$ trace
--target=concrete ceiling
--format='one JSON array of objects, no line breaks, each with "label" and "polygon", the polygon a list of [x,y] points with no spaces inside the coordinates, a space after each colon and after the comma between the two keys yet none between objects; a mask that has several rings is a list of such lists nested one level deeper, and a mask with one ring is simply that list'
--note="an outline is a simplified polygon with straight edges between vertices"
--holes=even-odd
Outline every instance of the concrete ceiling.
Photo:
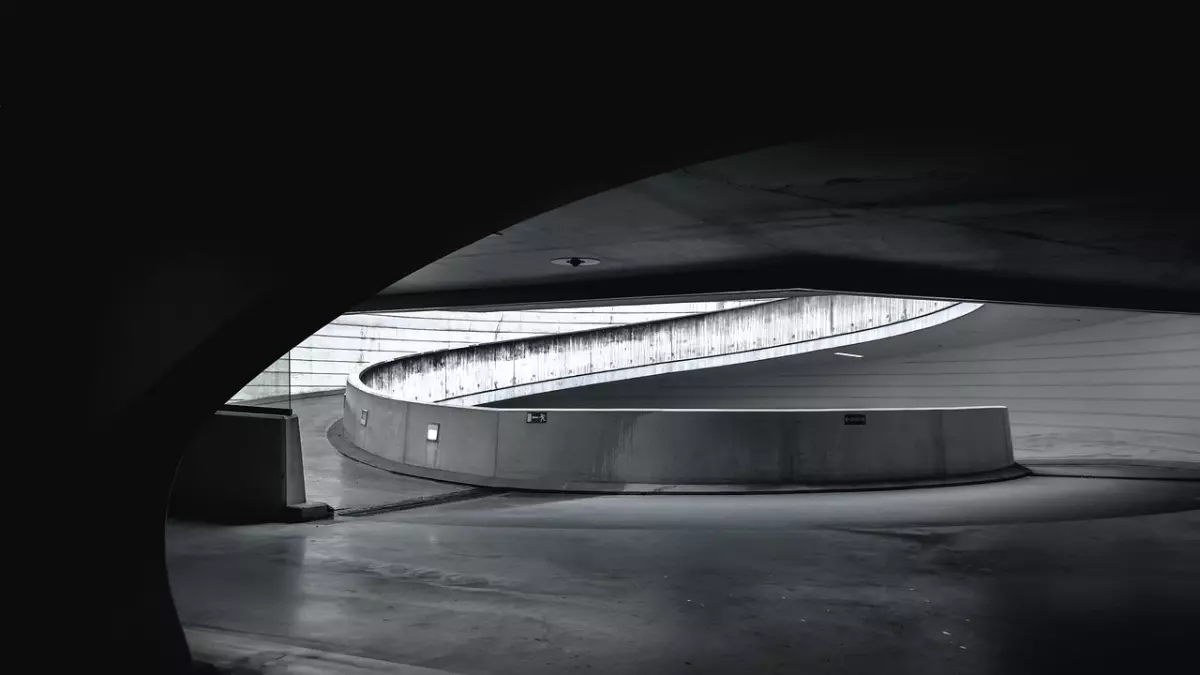
[{"label": "concrete ceiling", "polygon": [[[1117,145],[1100,138],[1056,142],[984,137],[976,133],[914,131],[884,135],[831,136],[773,147],[673,170],[571,203],[516,224],[465,247],[396,282],[358,309],[366,310],[573,303],[628,298],[681,298],[694,293],[780,296],[799,289],[1177,311],[1195,310],[1200,296],[1200,211],[1190,193],[1194,171],[1163,160],[1163,148],[1128,142]],[[571,268],[549,263],[569,255],[596,258],[600,265]]]}]

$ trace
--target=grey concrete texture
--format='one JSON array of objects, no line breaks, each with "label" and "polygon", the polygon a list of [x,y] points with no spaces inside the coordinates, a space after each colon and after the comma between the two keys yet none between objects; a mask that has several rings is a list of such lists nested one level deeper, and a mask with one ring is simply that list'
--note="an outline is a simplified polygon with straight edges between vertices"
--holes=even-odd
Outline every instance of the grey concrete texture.
[{"label": "grey concrete texture", "polygon": [[306,503],[299,420],[295,414],[287,415],[218,411],[208,421],[193,440],[176,470],[169,513],[174,517],[229,522],[262,522],[288,519],[287,505]]},{"label": "grey concrete texture", "polygon": [[327,503],[337,510],[359,509],[424,499],[459,491],[462,486],[408,476],[396,475],[346,458],[331,447],[326,432],[334,422],[342,418],[344,395],[340,392],[293,401],[292,407],[300,422],[307,493],[310,499]]},{"label": "grey concrete texture", "polygon": [[[1047,148],[1024,129],[1001,139],[946,127],[883,133],[883,142],[837,132],[682,167],[583,198],[507,227],[500,236],[487,236],[397,281],[368,304],[373,307],[411,308],[562,299],[602,298],[758,289],[808,288],[935,297],[1046,302],[1080,283],[1095,283],[1098,306],[1132,307],[1129,289],[1162,301],[1175,289],[1192,294],[1173,303],[1180,311],[1195,307],[1200,271],[1195,264],[1197,203],[1189,191],[1196,174],[1186,147],[1195,146],[1195,133],[1168,132],[1155,143],[1145,135],[1162,120],[1157,109],[1154,123],[1118,124],[1137,137],[1136,147],[1117,148],[1113,134],[1095,127],[1078,147]],[[565,270],[547,261],[572,252],[601,259],[599,266]],[[977,279],[990,275],[1003,291],[988,294]]]},{"label": "grey concrete texture", "polygon": [[[1032,474],[1029,468],[1016,463],[998,470],[939,478],[825,482],[795,483],[740,483],[724,481],[718,483],[692,484],[569,481],[552,483],[542,478],[519,479],[490,477],[477,474],[462,474],[400,463],[363,450],[353,443],[345,434],[342,421],[338,420],[329,429],[328,440],[343,456],[371,467],[407,477],[419,477],[442,481],[452,481],[494,491],[498,488],[546,492],[567,492],[613,494],[720,494],[729,495],[884,490],[976,484],[1016,479]],[[415,502],[405,502],[404,507],[421,505]],[[1088,471],[1075,469],[1072,475]]]},{"label": "grey concrete texture", "polygon": [[316,649],[262,637],[191,626],[185,631],[193,658],[216,669],[215,675],[441,675],[455,675],[445,671],[400,664],[321,649]]},{"label": "grey concrete texture", "polygon": [[477,405],[530,394],[635,377],[708,368],[839,347],[908,333],[951,321],[981,307],[977,304],[897,298],[837,295],[789,298],[738,308],[629,325],[491,343],[414,355],[374,364],[349,378],[399,400]]},{"label": "grey concrete texture", "polygon": [[[347,438],[361,449],[434,476],[476,484],[544,489],[565,488],[573,484],[701,484],[742,483],[777,484],[911,480],[954,477],[1000,470],[1013,464],[1007,413],[1003,408],[900,410],[691,411],[673,410],[548,410],[545,423],[529,424],[526,411],[483,409],[399,401],[364,388],[352,381],[346,391],[343,427]],[[866,425],[856,426],[846,424],[845,413],[865,414]],[[425,435],[434,424],[439,438],[431,442]]]},{"label": "grey concrete texture", "polygon": [[1173,672],[1191,660],[1200,616],[1200,483],[1035,477],[985,486],[828,495],[586,497],[513,494],[331,524],[230,528],[175,523],[167,529],[168,566],[183,623],[210,632],[209,654],[314,650],[323,659],[355,658],[462,673],[539,675],[569,672],[630,673],[843,673],[952,674]]},{"label": "grey concrete texture", "polygon": [[1009,407],[1016,460],[1089,457],[1121,460],[1200,461],[1200,316],[1096,311],[991,305],[947,325],[859,347],[864,359],[794,356],[769,362],[666,375],[548,393],[496,404],[520,408],[563,407],[611,408],[638,407],[756,408],[999,405]]}]

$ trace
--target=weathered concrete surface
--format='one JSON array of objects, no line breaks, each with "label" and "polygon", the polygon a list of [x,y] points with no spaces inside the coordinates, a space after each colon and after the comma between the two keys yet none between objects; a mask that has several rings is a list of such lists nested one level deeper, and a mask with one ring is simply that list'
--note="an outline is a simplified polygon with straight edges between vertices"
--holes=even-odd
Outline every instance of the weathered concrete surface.
[{"label": "weathered concrete surface", "polygon": [[[402,401],[384,396],[352,380],[346,392],[343,424],[347,438],[358,447],[399,464],[422,470],[419,475],[482,485],[550,489],[588,489],[625,484],[706,484],[739,483],[782,484],[944,478],[976,474],[1009,467],[1013,460],[1005,408],[962,408],[882,410],[545,410],[545,423],[528,423],[527,411],[486,409]],[[865,425],[847,425],[846,413],[865,415]],[[438,441],[426,440],[430,425],[437,425]]]},{"label": "weathered concrete surface", "polygon": [[[436,480],[448,480],[472,485],[481,489],[512,488],[524,490],[602,494],[711,495],[775,494],[909,489],[979,484],[1017,479],[1034,474],[1029,468],[1016,464],[998,470],[950,476],[917,479],[905,478],[890,480],[865,480],[860,482],[756,483],[721,482],[717,483],[698,483],[574,482],[552,483],[539,478],[522,479],[460,474],[403,464],[363,450],[346,437],[340,419],[329,429],[328,440],[343,456],[370,467],[397,474],[405,478],[426,477]],[[1070,475],[1087,474],[1087,470],[1076,470]],[[1100,474],[1110,476],[1120,472],[1108,471]],[[1171,475],[1178,476],[1182,473],[1177,470]]]},{"label": "weathered concrete surface", "polygon": [[460,673],[507,675],[707,673],[776,673],[962,675],[1177,672],[1193,658],[1200,606],[1200,483],[1036,477],[988,485],[888,492],[811,495],[590,497],[518,494],[320,525],[223,528],[173,523],[166,533],[170,580],[183,622],[261,642],[260,651],[287,652],[279,644]]},{"label": "weathered concrete surface", "polygon": [[292,409],[299,419],[302,442],[305,483],[308,498],[327,503],[336,510],[362,509],[405,501],[434,497],[458,491],[462,486],[389,473],[346,458],[331,446],[327,438],[328,428],[343,416],[343,396],[339,393],[292,401]]},{"label": "weathered concrete surface", "polygon": [[309,674],[334,675],[457,675],[446,671],[399,664],[328,650],[305,647],[265,637],[190,626],[185,632],[194,658],[216,667],[221,674],[230,673],[236,675],[255,673],[269,673],[273,675]]},{"label": "weathered concrete surface", "polygon": [[[1042,144],[1025,128],[1008,134],[989,124],[985,133],[943,128],[880,133],[888,139],[879,145],[859,134],[808,137],[798,142],[719,159],[653,176],[542,213],[476,242],[396,282],[370,303],[374,307],[410,308],[563,299],[630,297],[677,292],[705,293],[755,289],[810,288],[879,294],[1189,311],[1197,306],[1200,272],[1194,261],[1200,245],[1200,205],[1191,191],[1196,182],[1194,157],[1181,149],[1197,144],[1195,130],[1165,132],[1157,142],[1148,139],[1165,121],[1160,107],[1152,105],[1154,121],[1130,124],[1127,110],[1114,115],[1122,122],[1095,124],[1094,110],[1069,122],[1080,134],[1074,142]],[[569,252],[601,258],[600,266],[568,270],[546,263]],[[1095,284],[1095,303],[1072,291],[1082,284]]]},{"label": "weathered concrete surface", "polygon": [[176,517],[227,522],[263,522],[289,519],[287,507],[306,503],[299,422],[296,415],[217,411],[205,425],[185,454],[177,470],[172,491],[170,513]]},{"label": "weathered concrete surface", "polygon": [[744,363],[840,347],[909,333],[957,319],[979,308],[978,304],[876,297],[830,295],[787,299],[723,311],[619,327],[479,345],[474,347],[422,354],[373,365],[363,370],[358,377],[369,387],[401,400],[477,405],[520,396],[611,381]]}]

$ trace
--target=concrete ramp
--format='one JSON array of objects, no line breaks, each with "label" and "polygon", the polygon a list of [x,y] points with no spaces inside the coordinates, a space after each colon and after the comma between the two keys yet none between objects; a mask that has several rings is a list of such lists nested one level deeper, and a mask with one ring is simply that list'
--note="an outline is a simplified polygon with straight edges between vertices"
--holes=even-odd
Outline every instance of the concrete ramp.
[{"label": "concrete ramp", "polygon": [[981,306],[967,303],[852,296],[800,297],[675,319],[427,353],[377,364],[348,379],[343,418],[344,438],[394,471],[481,486],[604,492],[737,484],[780,486],[955,481],[971,476],[989,479],[1013,466],[1007,409],[1001,407],[831,410],[613,409],[506,410],[474,406],[529,394],[843,348],[914,332],[961,318]]},{"label": "concrete ramp", "polygon": [[593,330],[498,342],[408,356],[369,366],[357,376],[366,388],[400,400],[472,406],[576,387],[781,358],[809,352],[838,349],[915,332],[961,318],[983,306],[972,303],[840,295],[828,295],[785,299],[727,310]]}]

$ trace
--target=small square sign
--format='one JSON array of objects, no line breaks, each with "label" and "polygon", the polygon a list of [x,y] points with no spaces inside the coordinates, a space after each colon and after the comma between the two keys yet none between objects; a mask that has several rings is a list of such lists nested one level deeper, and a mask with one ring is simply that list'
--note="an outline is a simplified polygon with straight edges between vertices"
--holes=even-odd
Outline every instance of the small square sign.
[{"label": "small square sign", "polygon": [[844,414],[844,425],[853,426],[862,425],[866,425],[867,422],[865,414]]},{"label": "small square sign", "polygon": [[545,412],[527,412],[527,416],[526,419],[527,423],[546,423],[549,415]]}]

